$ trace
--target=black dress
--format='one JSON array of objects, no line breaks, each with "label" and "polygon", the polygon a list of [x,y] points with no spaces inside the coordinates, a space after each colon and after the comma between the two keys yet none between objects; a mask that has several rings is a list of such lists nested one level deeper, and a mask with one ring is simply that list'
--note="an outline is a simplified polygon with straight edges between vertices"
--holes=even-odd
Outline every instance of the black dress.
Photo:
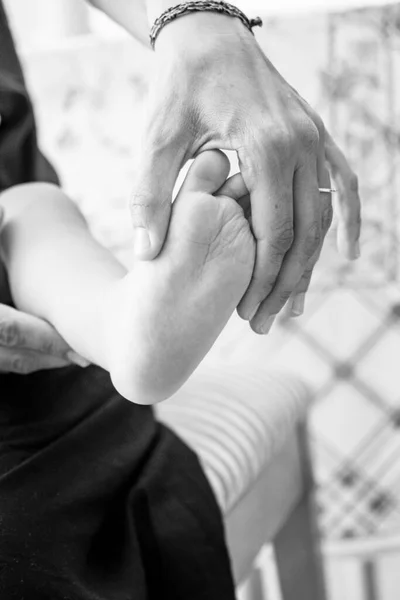
[{"label": "black dress", "polygon": [[[222,517],[212,491],[196,456],[175,434],[155,420],[151,408],[128,402],[115,391],[106,372],[99,368],[69,367],[25,376],[0,374],[0,599],[8,600],[234,600],[234,587],[224,536]],[[24,181],[39,180],[58,181],[54,170],[38,151],[32,109],[0,0],[0,179],[0,190]]]}]

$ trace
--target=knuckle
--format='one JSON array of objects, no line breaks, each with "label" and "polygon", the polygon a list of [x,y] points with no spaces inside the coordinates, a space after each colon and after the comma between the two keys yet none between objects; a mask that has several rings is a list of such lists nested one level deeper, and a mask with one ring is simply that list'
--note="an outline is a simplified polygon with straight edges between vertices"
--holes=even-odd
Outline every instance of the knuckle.
[{"label": "knuckle", "polygon": [[270,275],[263,280],[260,284],[258,289],[257,302],[261,302],[270,294],[274,287],[278,273],[270,274]]},{"label": "knuckle", "polygon": [[310,227],[305,238],[303,247],[306,258],[311,258],[319,246],[321,242],[322,236],[321,229],[318,223],[314,222]]},{"label": "knuckle", "polygon": [[303,277],[307,284],[309,283],[312,276],[313,271],[313,267],[311,266],[309,266],[305,271]]},{"label": "knuckle", "polygon": [[313,269],[309,267],[305,270],[305,271],[302,278],[297,290],[298,292],[303,293],[307,291],[309,287],[313,271]]},{"label": "knuckle", "polygon": [[280,305],[284,305],[288,301],[291,296],[293,290],[291,290],[285,289],[287,290],[283,290],[279,293],[279,297],[278,300]]},{"label": "knuckle", "polygon": [[312,154],[316,154],[319,146],[320,138],[320,134],[318,129],[315,123],[310,119],[306,120],[308,121],[302,123],[300,127],[299,136],[303,147],[307,152]]},{"label": "knuckle", "polygon": [[132,220],[135,226],[143,227],[147,226],[148,222],[157,212],[169,210],[172,198],[167,194],[155,194],[149,189],[142,189],[139,191],[135,191],[130,194],[129,205]]},{"label": "knuckle", "polygon": [[135,192],[131,194],[131,195],[129,204],[132,222],[134,227],[144,227],[147,225],[148,215],[150,205],[149,194],[142,192]]},{"label": "knuckle", "polygon": [[143,190],[141,191],[132,191],[130,198],[130,205],[131,209],[135,209],[139,212],[149,206],[150,202],[150,193]]},{"label": "knuckle", "polygon": [[274,234],[271,240],[271,246],[274,252],[278,256],[288,251],[292,245],[294,240],[294,234],[293,223],[288,221],[281,226]]},{"label": "knuckle", "polygon": [[333,217],[333,209],[331,204],[329,204],[324,210],[322,216],[322,228],[324,232],[328,231],[332,223]]},{"label": "knuckle", "polygon": [[265,142],[266,138],[272,151],[278,155],[280,159],[289,157],[293,151],[293,134],[287,127],[283,126],[275,126],[271,131],[271,129],[266,132],[264,127],[263,145]]},{"label": "knuckle", "polygon": [[16,322],[12,319],[9,319],[0,321],[0,344],[4,346],[10,347],[19,345],[20,341],[20,335],[18,327]]}]

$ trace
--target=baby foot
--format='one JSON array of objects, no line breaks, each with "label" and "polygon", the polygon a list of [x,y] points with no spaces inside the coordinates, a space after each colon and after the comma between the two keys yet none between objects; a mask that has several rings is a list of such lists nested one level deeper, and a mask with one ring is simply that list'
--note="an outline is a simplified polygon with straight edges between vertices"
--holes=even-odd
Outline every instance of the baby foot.
[{"label": "baby foot", "polygon": [[[229,164],[226,156],[217,151],[206,151],[196,158],[173,205],[169,233],[160,255],[151,262],[137,262],[130,273],[115,285],[110,300],[114,309],[108,313],[108,341],[110,373],[115,388],[126,398],[140,404],[151,404],[168,398],[180,388],[208,352],[224,327],[243,296],[250,282],[255,258],[255,243],[248,223],[239,204],[227,196],[213,196],[225,181],[229,172]],[[116,306],[118,314],[113,318]]]}]

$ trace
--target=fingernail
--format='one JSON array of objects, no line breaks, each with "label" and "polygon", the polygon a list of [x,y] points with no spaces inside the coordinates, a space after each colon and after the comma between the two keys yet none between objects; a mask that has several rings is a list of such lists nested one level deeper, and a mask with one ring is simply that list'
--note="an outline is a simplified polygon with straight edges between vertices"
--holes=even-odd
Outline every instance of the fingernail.
[{"label": "fingernail", "polygon": [[293,297],[291,311],[291,316],[293,317],[297,317],[302,315],[304,311],[305,299],[305,293],[298,293]]},{"label": "fingernail", "polygon": [[67,357],[70,362],[79,366],[83,368],[85,368],[89,366],[90,365],[90,361],[89,361],[74,351],[73,352],[72,350],[67,353]]},{"label": "fingernail", "polygon": [[276,316],[277,315],[273,315],[269,317],[268,318],[264,324],[261,329],[263,334],[268,334],[275,320]]},{"label": "fingernail", "polygon": [[147,251],[150,247],[150,238],[148,232],[145,228],[141,227],[135,230],[134,246],[135,254],[139,256]]}]

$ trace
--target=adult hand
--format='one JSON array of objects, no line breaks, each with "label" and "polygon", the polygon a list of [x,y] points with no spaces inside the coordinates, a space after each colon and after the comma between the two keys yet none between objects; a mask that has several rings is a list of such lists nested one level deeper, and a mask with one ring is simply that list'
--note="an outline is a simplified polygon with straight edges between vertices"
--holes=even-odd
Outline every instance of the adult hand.
[{"label": "adult hand", "polygon": [[[0,372],[25,374],[44,369],[51,369],[69,365],[73,363],[83,367],[88,366],[89,362],[72,350],[50,324],[36,317],[17,310],[5,304],[0,304]],[[0,289],[4,290],[5,282],[2,278],[5,269],[0,268]],[[3,213],[0,209],[0,229],[3,221]]]},{"label": "adult hand", "polygon": [[[326,178],[324,126],[320,118],[282,77],[265,56],[253,36],[238,19],[214,14],[198,13],[178,19],[162,29],[155,47],[155,72],[149,97],[142,147],[142,156],[131,204],[131,210],[135,232],[135,249],[138,257],[145,260],[155,258],[162,247],[168,227],[173,189],[180,169],[186,160],[207,149],[217,148],[237,151],[244,183],[250,194],[253,232],[257,243],[257,254],[252,281],[238,309],[243,318],[250,319],[253,330],[262,333],[269,331],[272,316],[277,314],[298,287],[315,262],[324,234],[322,196],[318,189]],[[342,228],[348,241],[346,251],[348,258],[356,258],[359,227],[359,217],[356,210],[346,215]]]},{"label": "adult hand", "polygon": [[[325,146],[326,162],[330,169],[323,168],[319,175],[319,183],[321,187],[328,189],[332,186],[329,170],[334,177],[338,201],[336,207],[338,214],[337,244],[339,252],[346,257],[352,257],[353,247],[355,247],[356,258],[359,253],[358,241],[361,223],[360,216],[360,200],[358,192],[358,181],[356,176],[349,166],[343,154],[326,130],[325,135]],[[287,315],[296,317],[302,314],[304,309],[305,296],[311,280],[313,269],[320,255],[325,237],[331,225],[333,213],[332,208],[331,194],[322,193],[321,198],[322,234],[320,243],[314,254],[310,259],[302,277],[287,304]],[[216,195],[227,195],[236,199],[241,206],[246,217],[252,223],[251,203],[250,196],[240,173],[229,178]],[[266,301],[271,304],[279,303],[280,287],[277,283]],[[272,326],[275,317],[271,316],[266,324],[264,332]]]}]

